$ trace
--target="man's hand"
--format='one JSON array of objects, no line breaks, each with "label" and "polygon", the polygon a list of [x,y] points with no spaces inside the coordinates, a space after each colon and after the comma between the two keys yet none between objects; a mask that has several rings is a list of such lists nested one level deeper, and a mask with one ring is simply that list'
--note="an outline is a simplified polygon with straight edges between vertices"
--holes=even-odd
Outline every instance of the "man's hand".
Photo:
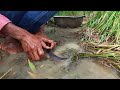
[{"label": "man's hand", "polygon": [[16,39],[21,42],[23,49],[27,54],[29,54],[30,57],[34,60],[38,60],[42,57],[44,56],[44,52],[42,48],[42,43],[41,45],[42,40],[38,39],[35,35],[33,35],[26,30],[23,29],[11,23],[10,23],[5,26],[4,27],[2,30],[2,31],[15,39]]},{"label": "man's hand", "polygon": [[45,56],[43,49],[43,48],[48,49],[53,49],[55,46],[55,42],[54,41],[44,37],[45,36],[37,36],[30,34],[32,35],[29,35],[25,37],[20,41],[25,52],[30,56],[32,60],[39,60],[43,57]]},{"label": "man's hand", "polygon": [[33,35],[29,35],[25,37],[20,41],[25,52],[30,55],[31,59],[34,60],[39,60],[44,56],[44,52],[42,48],[42,43],[41,45],[42,41],[38,39],[38,38]]},{"label": "man's hand", "polygon": [[[54,48],[55,44],[56,43],[52,40],[51,40],[45,35],[41,33],[34,35],[30,33],[26,30],[15,25],[11,23],[7,24],[2,30],[2,31],[15,39],[18,39],[16,40],[20,41],[24,51],[30,56],[32,60],[40,60],[44,55],[44,53],[43,48],[47,49],[51,49]],[[48,43],[49,45],[49,46],[47,45]]]},{"label": "man's hand", "polygon": [[[55,47],[56,43],[55,41],[54,43],[54,41],[47,38],[42,37],[41,40],[43,41],[41,43],[43,48],[44,47],[46,49],[53,49]],[[48,48],[48,46],[49,46],[49,47]]]},{"label": "man's hand", "polygon": [[53,49],[55,46],[56,44],[57,43],[47,37],[43,32],[39,31],[39,32],[35,34],[35,35],[38,39],[42,41],[41,43],[43,48],[48,49]]}]

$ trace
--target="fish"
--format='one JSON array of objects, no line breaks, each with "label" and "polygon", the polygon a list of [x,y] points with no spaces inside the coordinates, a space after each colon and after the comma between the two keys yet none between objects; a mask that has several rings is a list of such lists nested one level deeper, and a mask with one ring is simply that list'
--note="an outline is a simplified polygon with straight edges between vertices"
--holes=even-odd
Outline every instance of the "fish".
[{"label": "fish", "polygon": [[60,61],[68,59],[65,57],[61,57],[57,55],[54,54],[52,50],[48,49],[44,49],[44,50],[49,56],[53,61]]}]

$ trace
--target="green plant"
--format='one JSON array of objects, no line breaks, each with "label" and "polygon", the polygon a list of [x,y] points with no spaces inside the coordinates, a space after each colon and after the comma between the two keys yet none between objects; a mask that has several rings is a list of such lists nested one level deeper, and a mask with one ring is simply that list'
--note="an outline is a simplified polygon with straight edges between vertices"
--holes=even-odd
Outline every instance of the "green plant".
[{"label": "green plant", "polygon": [[28,64],[30,68],[32,71],[32,72],[36,72],[37,70],[34,64],[28,59]]},{"label": "green plant", "polygon": [[77,16],[85,14],[83,12],[83,11],[59,11],[57,15],[60,16]]},{"label": "green plant", "polygon": [[110,37],[114,37],[114,41],[115,39],[116,43],[120,43],[120,12],[118,11],[91,11],[91,13],[90,11],[88,15],[88,13],[85,14],[89,16],[90,15],[91,15],[86,25],[87,27],[91,29],[96,31],[97,32],[98,32],[101,37],[101,39],[99,43],[100,43],[106,39],[109,39]]}]

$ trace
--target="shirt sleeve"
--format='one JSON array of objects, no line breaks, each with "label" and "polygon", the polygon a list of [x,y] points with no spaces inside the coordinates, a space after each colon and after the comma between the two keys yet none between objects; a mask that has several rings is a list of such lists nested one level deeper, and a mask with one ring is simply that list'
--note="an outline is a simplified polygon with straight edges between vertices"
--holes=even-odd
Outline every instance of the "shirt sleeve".
[{"label": "shirt sleeve", "polygon": [[7,24],[10,22],[11,22],[8,18],[1,14],[0,15],[0,30]]}]

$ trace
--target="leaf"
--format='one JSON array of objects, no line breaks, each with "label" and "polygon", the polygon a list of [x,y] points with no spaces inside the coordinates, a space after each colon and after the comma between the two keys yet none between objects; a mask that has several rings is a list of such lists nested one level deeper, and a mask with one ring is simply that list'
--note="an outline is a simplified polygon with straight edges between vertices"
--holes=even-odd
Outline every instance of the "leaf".
[{"label": "leaf", "polygon": [[37,70],[34,64],[28,59],[28,63],[30,68],[33,72],[37,72],[35,71]]},{"label": "leaf", "polygon": [[101,40],[100,38],[99,44],[105,40],[105,34],[103,34],[102,36],[101,34]]},{"label": "leaf", "polygon": [[34,79],[37,79],[38,77],[38,75],[34,73],[27,71],[30,76]]}]

